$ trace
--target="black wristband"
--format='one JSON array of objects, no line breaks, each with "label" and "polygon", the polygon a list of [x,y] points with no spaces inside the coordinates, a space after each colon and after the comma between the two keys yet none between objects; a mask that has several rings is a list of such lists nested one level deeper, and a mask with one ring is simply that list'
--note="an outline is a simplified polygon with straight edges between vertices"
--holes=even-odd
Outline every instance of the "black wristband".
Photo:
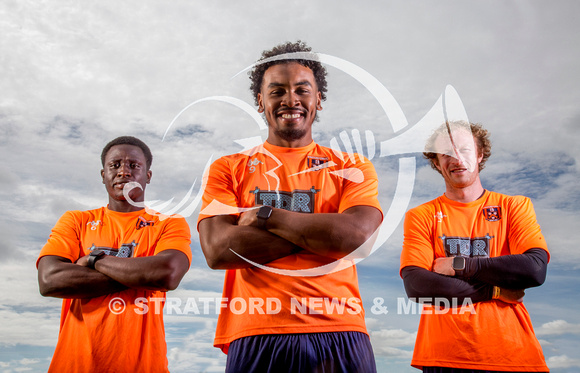
[{"label": "black wristband", "polygon": [[102,250],[93,250],[89,255],[87,266],[88,268],[95,269],[95,264],[98,259],[102,258],[105,254],[106,253]]}]

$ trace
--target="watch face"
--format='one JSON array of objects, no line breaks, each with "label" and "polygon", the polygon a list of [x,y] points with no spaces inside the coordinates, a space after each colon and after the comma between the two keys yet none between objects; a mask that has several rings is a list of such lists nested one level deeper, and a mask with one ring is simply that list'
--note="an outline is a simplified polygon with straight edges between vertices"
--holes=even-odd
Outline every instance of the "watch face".
[{"label": "watch face", "polygon": [[465,258],[463,257],[454,257],[453,264],[453,269],[456,270],[464,270],[465,268]]},{"label": "watch face", "polygon": [[262,206],[258,211],[257,216],[258,218],[263,219],[268,219],[270,216],[272,212],[272,207],[268,206]]}]

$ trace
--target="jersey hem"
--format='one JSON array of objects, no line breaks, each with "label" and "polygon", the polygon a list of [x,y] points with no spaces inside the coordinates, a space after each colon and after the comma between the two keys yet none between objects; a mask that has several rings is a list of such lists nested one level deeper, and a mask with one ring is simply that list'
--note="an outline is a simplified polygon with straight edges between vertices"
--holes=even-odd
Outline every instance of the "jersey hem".
[{"label": "jersey hem", "polygon": [[301,334],[312,334],[319,333],[342,332],[360,332],[370,336],[367,331],[366,327],[356,326],[347,326],[337,328],[334,324],[332,327],[319,327],[305,326],[301,328],[291,327],[283,328],[285,327],[279,327],[275,329],[254,329],[241,332],[229,337],[214,338],[214,347],[219,348],[226,354],[229,347],[229,344],[235,340],[246,337],[261,335]]},{"label": "jersey hem", "polygon": [[549,372],[549,368],[545,365],[521,365],[513,366],[497,365],[488,363],[482,364],[481,363],[475,364],[476,363],[471,364],[463,362],[445,361],[447,362],[437,361],[428,361],[424,362],[413,360],[411,366],[418,369],[422,369],[424,367],[441,367],[461,369],[486,370],[513,372],[520,372],[524,371],[533,372]]}]

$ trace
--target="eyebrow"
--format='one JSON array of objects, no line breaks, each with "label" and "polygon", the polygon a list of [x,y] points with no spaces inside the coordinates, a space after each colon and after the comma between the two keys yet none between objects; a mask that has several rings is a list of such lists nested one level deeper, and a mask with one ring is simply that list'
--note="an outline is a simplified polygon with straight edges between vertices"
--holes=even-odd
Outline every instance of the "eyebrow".
[{"label": "eyebrow", "polygon": [[[294,85],[301,86],[307,86],[312,87],[312,84],[308,81],[302,81],[298,82]],[[285,86],[285,84],[273,82],[268,85],[268,88],[272,88]]]},{"label": "eyebrow", "polygon": [[[108,161],[108,163],[114,163],[122,161],[125,158],[116,158],[118,159],[113,159]],[[137,159],[128,159],[127,161],[131,163],[145,163]]]}]

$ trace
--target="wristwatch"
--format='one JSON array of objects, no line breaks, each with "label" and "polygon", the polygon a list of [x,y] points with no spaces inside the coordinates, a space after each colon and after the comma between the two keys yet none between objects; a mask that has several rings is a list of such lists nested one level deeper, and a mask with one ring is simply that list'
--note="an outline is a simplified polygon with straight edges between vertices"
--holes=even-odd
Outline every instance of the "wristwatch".
[{"label": "wristwatch", "polygon": [[465,257],[454,257],[453,260],[452,266],[457,276],[458,275],[462,275],[464,270],[465,270],[466,260],[465,262]]},{"label": "wristwatch", "polygon": [[263,206],[258,209],[257,215],[258,227],[261,229],[265,229],[267,220],[269,219],[272,213],[273,208],[270,206]]},{"label": "wristwatch", "polygon": [[105,251],[96,249],[94,251],[93,249],[89,255],[88,262],[87,266],[92,269],[95,269],[95,265],[96,261],[106,255]]}]

